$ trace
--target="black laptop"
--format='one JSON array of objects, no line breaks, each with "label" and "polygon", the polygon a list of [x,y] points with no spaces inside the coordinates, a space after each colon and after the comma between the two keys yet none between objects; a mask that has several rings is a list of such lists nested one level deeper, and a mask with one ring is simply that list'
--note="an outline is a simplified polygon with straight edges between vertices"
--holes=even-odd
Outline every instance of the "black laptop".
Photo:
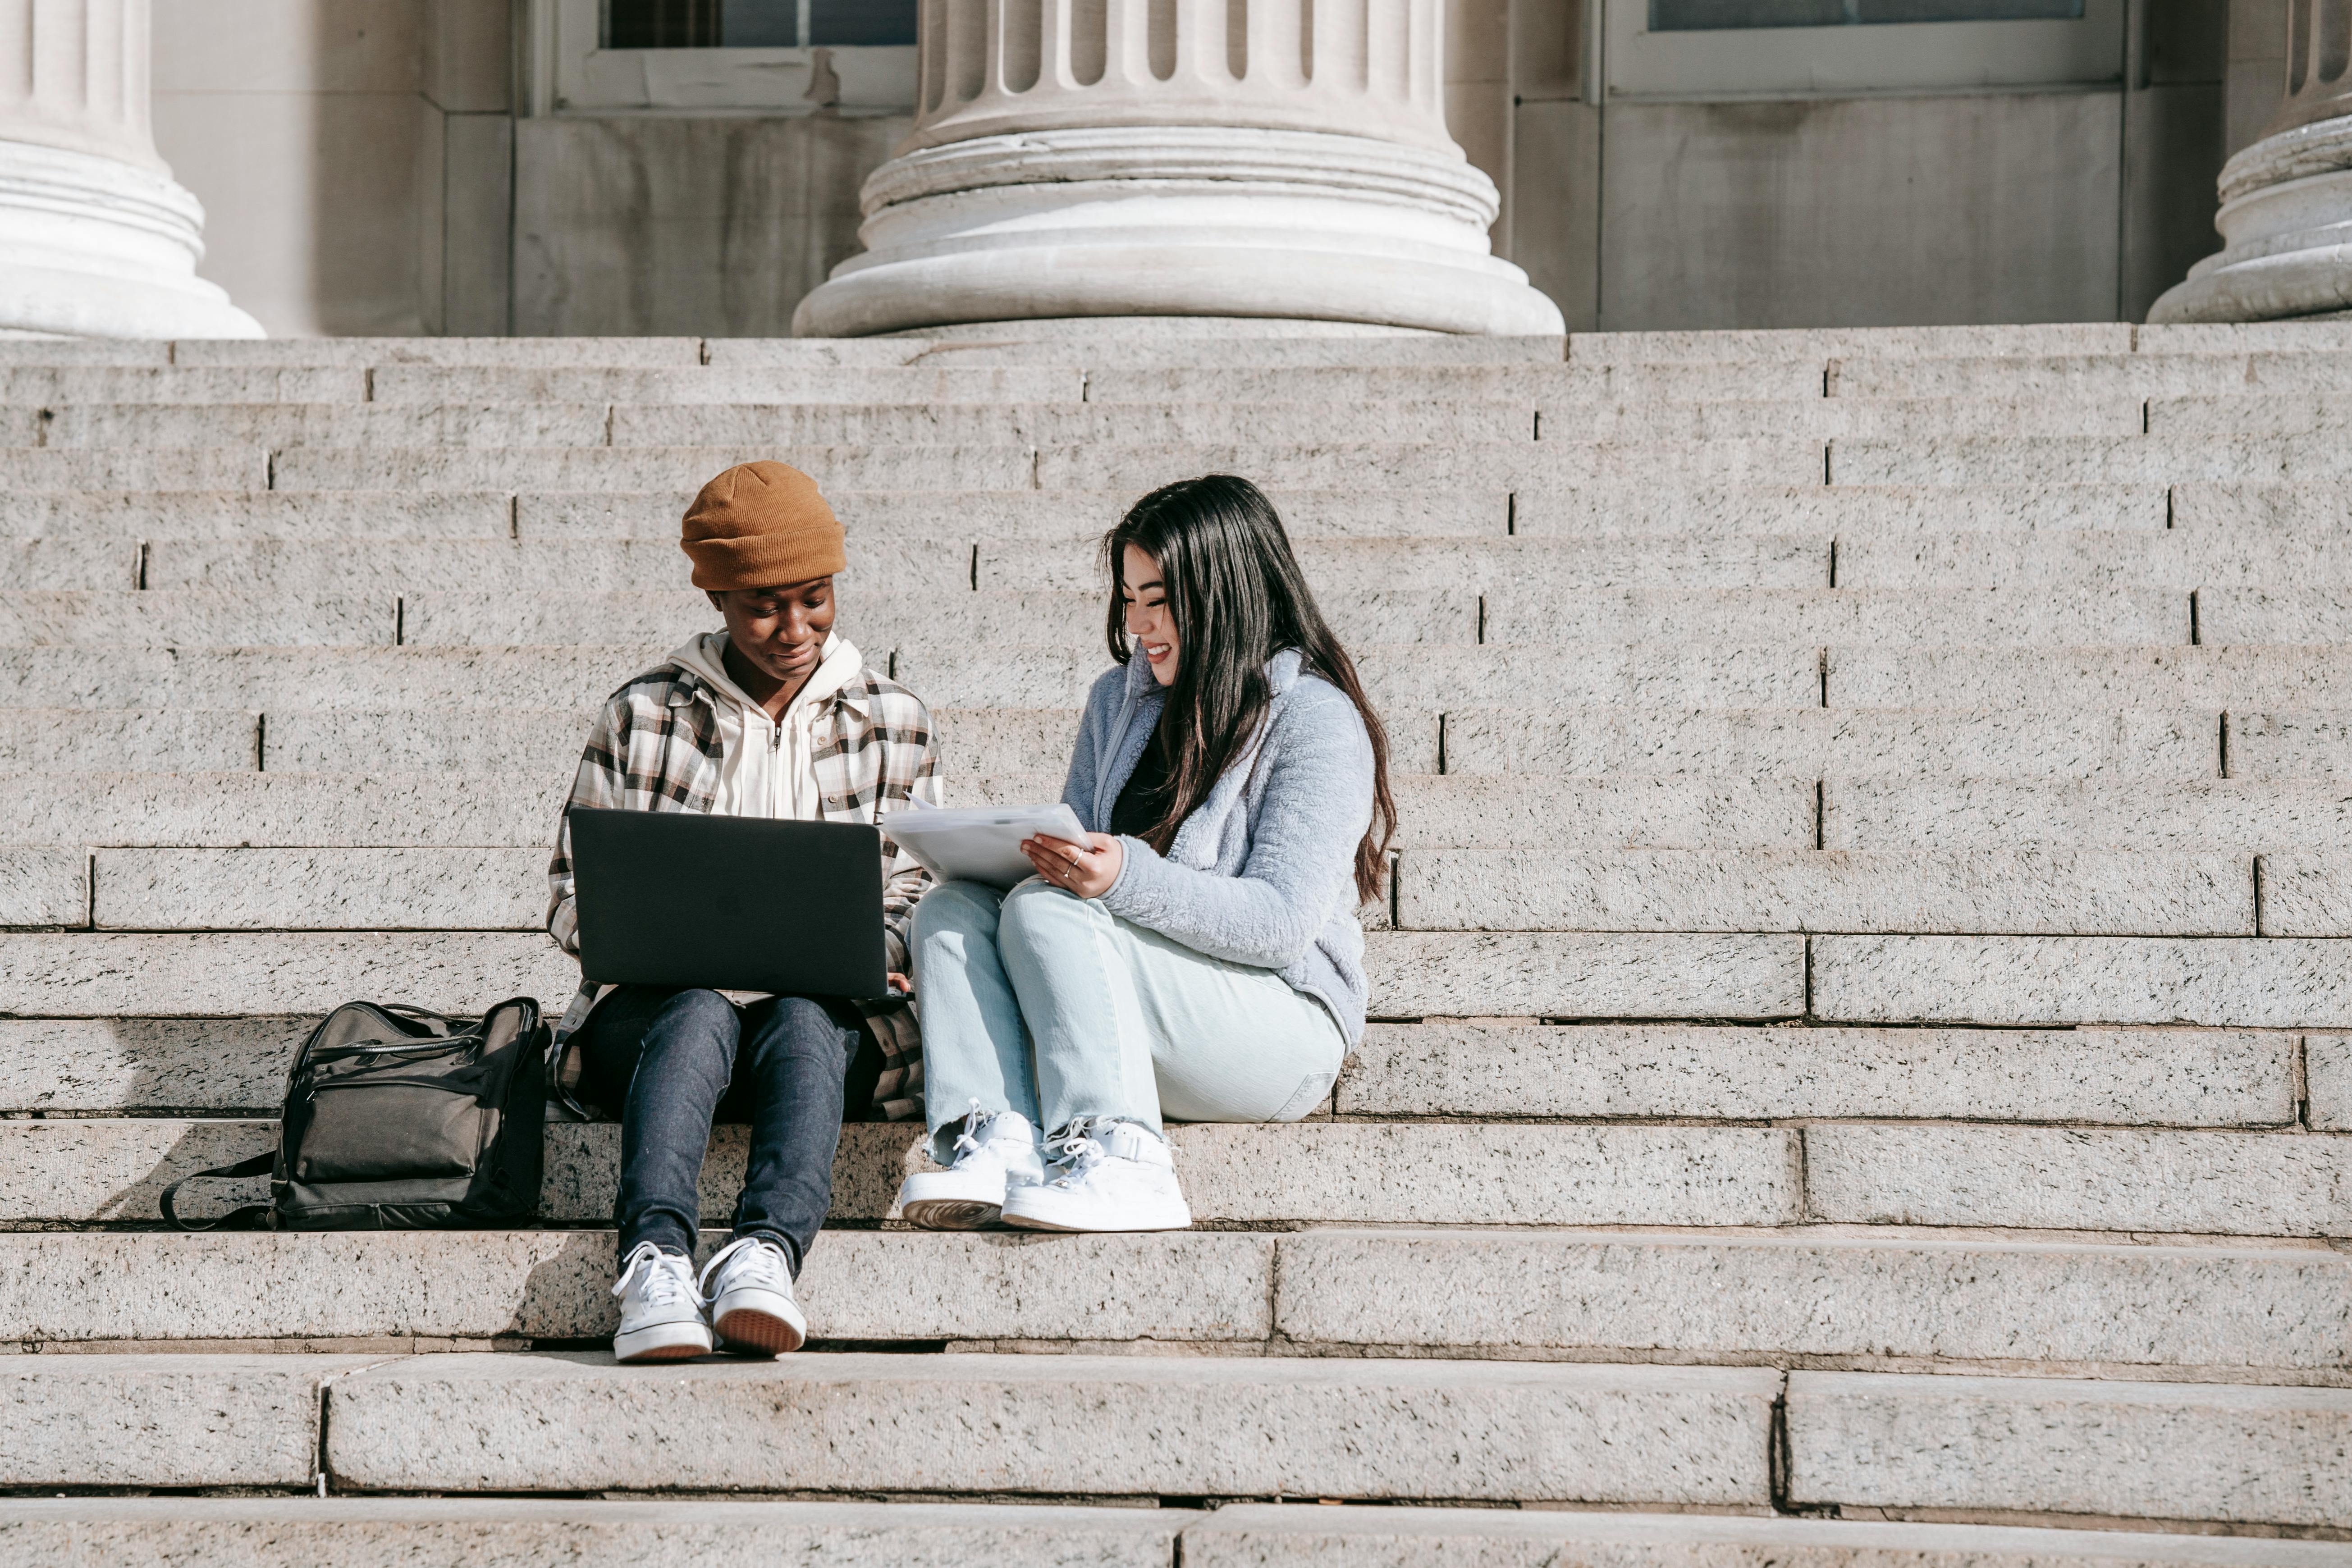
[{"label": "black laptop", "polygon": [[879,831],[869,826],[764,819],[694,813],[575,807],[569,811],[583,974],[592,982],[866,998],[888,995],[884,935]]}]

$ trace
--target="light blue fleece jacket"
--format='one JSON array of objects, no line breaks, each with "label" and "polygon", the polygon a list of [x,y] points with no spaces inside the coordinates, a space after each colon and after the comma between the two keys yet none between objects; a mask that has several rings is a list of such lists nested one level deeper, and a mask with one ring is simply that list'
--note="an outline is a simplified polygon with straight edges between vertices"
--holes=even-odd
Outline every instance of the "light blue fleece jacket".
[{"label": "light blue fleece jacket", "polygon": [[[1137,838],[1124,837],[1121,874],[1101,900],[1109,912],[1215,958],[1279,972],[1287,984],[1321,1001],[1339,1024],[1351,1048],[1362,1033],[1367,997],[1353,873],[1355,849],[1370,822],[1373,776],[1371,746],[1360,716],[1345,692],[1302,668],[1300,653],[1286,649],[1268,663],[1272,704],[1257,736],[1181,825],[1165,858]],[[1163,710],[1164,693],[1142,658],[1100,676],[1089,694],[1063,797],[1090,833],[1107,831],[1113,804],[1137,766]]]}]

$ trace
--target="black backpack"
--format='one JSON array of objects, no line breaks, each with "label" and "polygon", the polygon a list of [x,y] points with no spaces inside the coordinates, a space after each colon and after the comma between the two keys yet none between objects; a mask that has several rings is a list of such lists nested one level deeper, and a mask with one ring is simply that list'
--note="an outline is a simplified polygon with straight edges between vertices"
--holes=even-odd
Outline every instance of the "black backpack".
[{"label": "black backpack", "polygon": [[[184,1231],[265,1223],[273,1229],[442,1228],[526,1223],[536,1215],[542,1174],[547,1030],[535,1000],[519,997],[499,1004],[479,1018],[455,1017],[396,1005],[350,1002],[329,1014],[306,1038],[290,1066],[278,1150],[174,1181],[161,1195],[163,1217]],[[271,1175],[271,1200],[210,1222],[185,1222],[174,1212],[174,1194],[190,1179],[260,1175]]]}]

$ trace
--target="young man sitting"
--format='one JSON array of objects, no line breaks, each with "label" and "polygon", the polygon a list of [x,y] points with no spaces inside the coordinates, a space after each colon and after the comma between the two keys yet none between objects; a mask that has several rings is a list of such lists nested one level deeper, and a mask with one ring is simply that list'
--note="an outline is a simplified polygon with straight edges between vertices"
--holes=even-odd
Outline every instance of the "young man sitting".
[{"label": "young man sitting", "polygon": [[[919,1116],[919,1043],[906,1006],[628,985],[581,991],[561,1026],[582,1098],[621,1112],[623,1161],[614,1219],[619,1232],[621,1322],[614,1346],[619,1362],[672,1360],[725,1349],[771,1353],[796,1350],[806,1333],[793,1283],[826,1213],[845,1100],[862,1114],[869,1100],[893,1120]],[[684,517],[682,545],[726,628],[694,638],[610,696],[586,745],[568,805],[869,824],[910,796],[939,804],[929,713],[916,697],[866,666],[856,647],[835,633],[835,574],[845,569],[844,531],[807,475],[765,460],[734,467],[706,484]],[[698,1225],[698,1179],[714,1119],[749,1121],[751,1145],[730,1239],[696,1277],[690,1260]],[[885,912],[893,988],[905,989],[904,928],[927,875],[885,838]],[[577,920],[567,816],[551,865],[550,932],[576,954]],[[783,889],[779,897],[823,897],[822,889]]]}]

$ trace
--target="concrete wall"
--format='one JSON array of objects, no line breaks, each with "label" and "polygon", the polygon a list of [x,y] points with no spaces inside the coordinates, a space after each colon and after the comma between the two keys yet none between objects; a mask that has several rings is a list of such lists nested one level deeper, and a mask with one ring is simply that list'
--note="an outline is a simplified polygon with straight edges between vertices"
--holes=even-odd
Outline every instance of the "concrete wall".
[{"label": "concrete wall", "polygon": [[2092,89],[1731,100],[1588,100],[1580,57],[1585,26],[1575,0],[1514,0],[1512,47],[1511,205],[1507,253],[1561,305],[1571,328],[1845,325],[2135,319],[2196,259],[2219,246],[2210,227],[2222,133],[2230,16],[2224,0],[2140,0],[2116,84]]},{"label": "concrete wall", "polygon": [[533,118],[516,121],[515,331],[524,334],[612,333],[740,336],[790,335],[793,310],[835,265],[857,251],[858,185],[911,129],[911,118],[640,116]]}]

